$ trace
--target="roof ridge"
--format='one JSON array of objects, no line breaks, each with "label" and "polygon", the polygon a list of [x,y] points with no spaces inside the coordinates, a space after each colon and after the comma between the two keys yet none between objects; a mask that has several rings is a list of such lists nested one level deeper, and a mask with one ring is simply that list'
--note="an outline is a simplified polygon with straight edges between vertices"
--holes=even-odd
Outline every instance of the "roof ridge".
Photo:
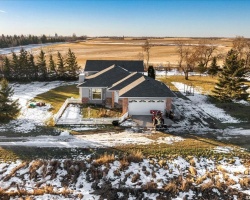
[{"label": "roof ridge", "polygon": [[118,81],[111,86],[111,88],[126,80],[132,76],[133,76],[138,72],[134,72],[132,73],[131,73],[127,76],[119,81]]},{"label": "roof ridge", "polygon": [[119,96],[120,96],[127,92],[136,86],[144,81],[145,81],[145,77],[143,76],[139,78],[125,87],[120,90],[119,92]]},{"label": "roof ridge", "polygon": [[87,77],[89,79],[95,78],[100,75],[110,70],[115,67],[115,64],[114,64],[109,67],[105,69],[94,74]]}]

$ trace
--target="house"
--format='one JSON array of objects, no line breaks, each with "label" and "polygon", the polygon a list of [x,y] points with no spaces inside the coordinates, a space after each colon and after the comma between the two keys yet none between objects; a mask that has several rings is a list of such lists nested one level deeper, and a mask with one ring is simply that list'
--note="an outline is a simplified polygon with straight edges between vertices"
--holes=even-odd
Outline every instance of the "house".
[{"label": "house", "polygon": [[130,72],[135,72],[144,73],[144,66],[143,61],[139,60],[87,60],[86,63],[84,71],[86,76],[91,75],[98,72],[103,70],[111,66],[112,65],[116,65],[121,67],[125,69]]},{"label": "house", "polygon": [[163,83],[159,81],[155,80],[140,73],[136,72],[132,72],[120,66],[114,64],[96,73],[86,77],[84,80],[80,78],[81,81],[78,86],[81,100],[82,100],[82,103],[90,103],[106,105],[106,106],[113,107],[119,106],[122,107],[122,112],[131,115],[150,115],[150,110],[160,110],[163,112],[170,111],[172,103],[172,98],[176,97],[174,93]]}]

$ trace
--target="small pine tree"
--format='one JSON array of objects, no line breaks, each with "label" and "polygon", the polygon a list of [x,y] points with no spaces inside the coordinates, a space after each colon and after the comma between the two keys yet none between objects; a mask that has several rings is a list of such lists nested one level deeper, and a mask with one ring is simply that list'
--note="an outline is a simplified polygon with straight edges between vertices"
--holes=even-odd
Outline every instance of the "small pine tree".
[{"label": "small pine tree", "polygon": [[38,79],[38,67],[35,63],[33,54],[30,54],[28,58],[28,62],[30,74],[29,75],[29,79],[37,81]]},{"label": "small pine tree", "polygon": [[245,91],[249,88],[244,83],[245,80],[244,77],[246,73],[247,68],[245,68],[244,64],[245,63],[238,59],[238,55],[236,51],[234,50],[230,50],[227,55],[222,71],[219,76],[219,81],[216,85],[213,92],[215,93],[216,98],[220,100],[220,101],[229,102],[233,100],[247,100],[248,96],[249,96],[247,92]]},{"label": "small pine tree", "polygon": [[155,79],[155,71],[153,67],[154,66],[149,66],[148,69],[148,77],[150,77],[154,79]]},{"label": "small pine tree", "polygon": [[43,50],[41,50],[39,55],[38,57],[37,64],[39,76],[40,79],[44,81],[45,80],[47,79],[47,70],[46,65],[45,54]]},{"label": "small pine tree", "polygon": [[30,75],[30,71],[29,71],[30,69],[28,63],[28,55],[27,50],[26,52],[23,48],[20,50],[19,57],[19,79],[23,81],[26,81],[30,78],[28,78]]},{"label": "small pine tree", "polygon": [[49,78],[51,79],[55,79],[57,76],[56,65],[53,59],[52,53],[51,55],[50,53],[49,59],[48,74]]},{"label": "small pine tree", "polygon": [[66,62],[66,68],[68,72],[68,75],[70,79],[76,79],[78,77],[79,73],[79,68],[80,68],[77,63],[75,54],[70,50],[72,49],[69,49],[68,52]]},{"label": "small pine tree", "polygon": [[206,72],[206,69],[205,64],[200,62],[198,65],[197,70],[200,74],[200,75]]},{"label": "small pine tree", "polygon": [[7,56],[6,56],[3,61],[3,74],[6,79],[9,79],[11,76],[11,66],[10,61]]},{"label": "small pine tree", "polygon": [[65,77],[65,67],[64,60],[60,52],[58,50],[57,57],[57,71],[59,79],[64,79]]},{"label": "small pine tree", "polygon": [[15,52],[12,52],[12,60],[11,65],[13,70],[12,77],[15,81],[16,80],[20,79],[19,74],[19,69],[20,71],[19,66],[19,59]]},{"label": "small pine tree", "polygon": [[212,76],[212,77],[217,75],[220,70],[219,66],[217,65],[217,61],[216,57],[213,57],[212,63],[211,64],[208,70],[208,74]]},{"label": "small pine tree", "polygon": [[14,92],[13,93],[13,88],[10,86],[9,85],[7,80],[6,79],[2,79],[2,80],[0,83],[0,122],[5,122],[11,119],[13,119],[17,117],[19,113],[20,109],[19,107],[18,100],[12,100],[11,98]]}]

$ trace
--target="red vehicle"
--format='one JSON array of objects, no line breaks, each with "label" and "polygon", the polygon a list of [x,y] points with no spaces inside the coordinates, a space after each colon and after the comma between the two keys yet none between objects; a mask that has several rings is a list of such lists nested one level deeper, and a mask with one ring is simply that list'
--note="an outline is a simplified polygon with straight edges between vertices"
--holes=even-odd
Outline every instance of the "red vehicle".
[{"label": "red vehicle", "polygon": [[164,124],[164,120],[162,116],[162,112],[159,110],[150,110],[150,112],[152,115],[152,121],[154,126],[157,124]]}]

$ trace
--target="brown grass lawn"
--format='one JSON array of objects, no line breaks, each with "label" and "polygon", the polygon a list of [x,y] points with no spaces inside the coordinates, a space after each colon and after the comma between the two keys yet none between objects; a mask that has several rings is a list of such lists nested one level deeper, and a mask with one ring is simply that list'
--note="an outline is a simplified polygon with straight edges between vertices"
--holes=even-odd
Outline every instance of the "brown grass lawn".
[{"label": "brown grass lawn", "polygon": [[34,99],[34,101],[39,101],[51,104],[53,108],[52,111],[54,114],[57,113],[60,108],[67,98],[72,98],[70,97],[77,98],[79,97],[79,89],[75,86],[77,85],[67,85],[65,86],[61,86],[53,89],[47,92],[37,95]]},{"label": "brown grass lawn", "polygon": [[203,93],[209,94],[212,95],[212,91],[217,81],[217,77],[205,76],[189,76],[189,80],[185,80],[184,76],[166,76],[168,77],[163,77],[157,78],[161,81],[165,83],[174,91],[178,91],[171,82],[180,82],[189,85],[193,85],[193,86],[202,88]]},{"label": "brown grass lawn", "polygon": [[[86,60],[91,59],[101,59],[105,60],[110,59],[122,60],[120,59],[129,60],[138,60],[139,58],[138,54],[143,52],[141,45],[144,44],[145,40],[134,40],[130,38],[125,38],[125,40],[120,40],[104,38],[98,38],[80,42],[69,43],[63,44],[58,44],[42,48],[48,54],[52,53],[56,61],[57,59],[56,55],[58,50],[65,56],[69,48],[75,53],[77,58],[78,64],[84,68]],[[169,62],[173,65],[177,64],[178,57],[176,51],[176,47],[175,45],[177,40],[181,40],[188,44],[197,44],[199,39],[183,38],[164,38],[160,39],[153,39],[149,41],[154,45],[150,51],[150,58],[149,62],[155,66],[159,64],[165,64],[165,66]],[[232,39],[214,39],[211,41],[215,44],[219,45],[217,49],[218,53],[226,53],[232,46]],[[34,54],[38,54],[41,48],[32,50]],[[222,64],[223,60],[218,63]]]}]

